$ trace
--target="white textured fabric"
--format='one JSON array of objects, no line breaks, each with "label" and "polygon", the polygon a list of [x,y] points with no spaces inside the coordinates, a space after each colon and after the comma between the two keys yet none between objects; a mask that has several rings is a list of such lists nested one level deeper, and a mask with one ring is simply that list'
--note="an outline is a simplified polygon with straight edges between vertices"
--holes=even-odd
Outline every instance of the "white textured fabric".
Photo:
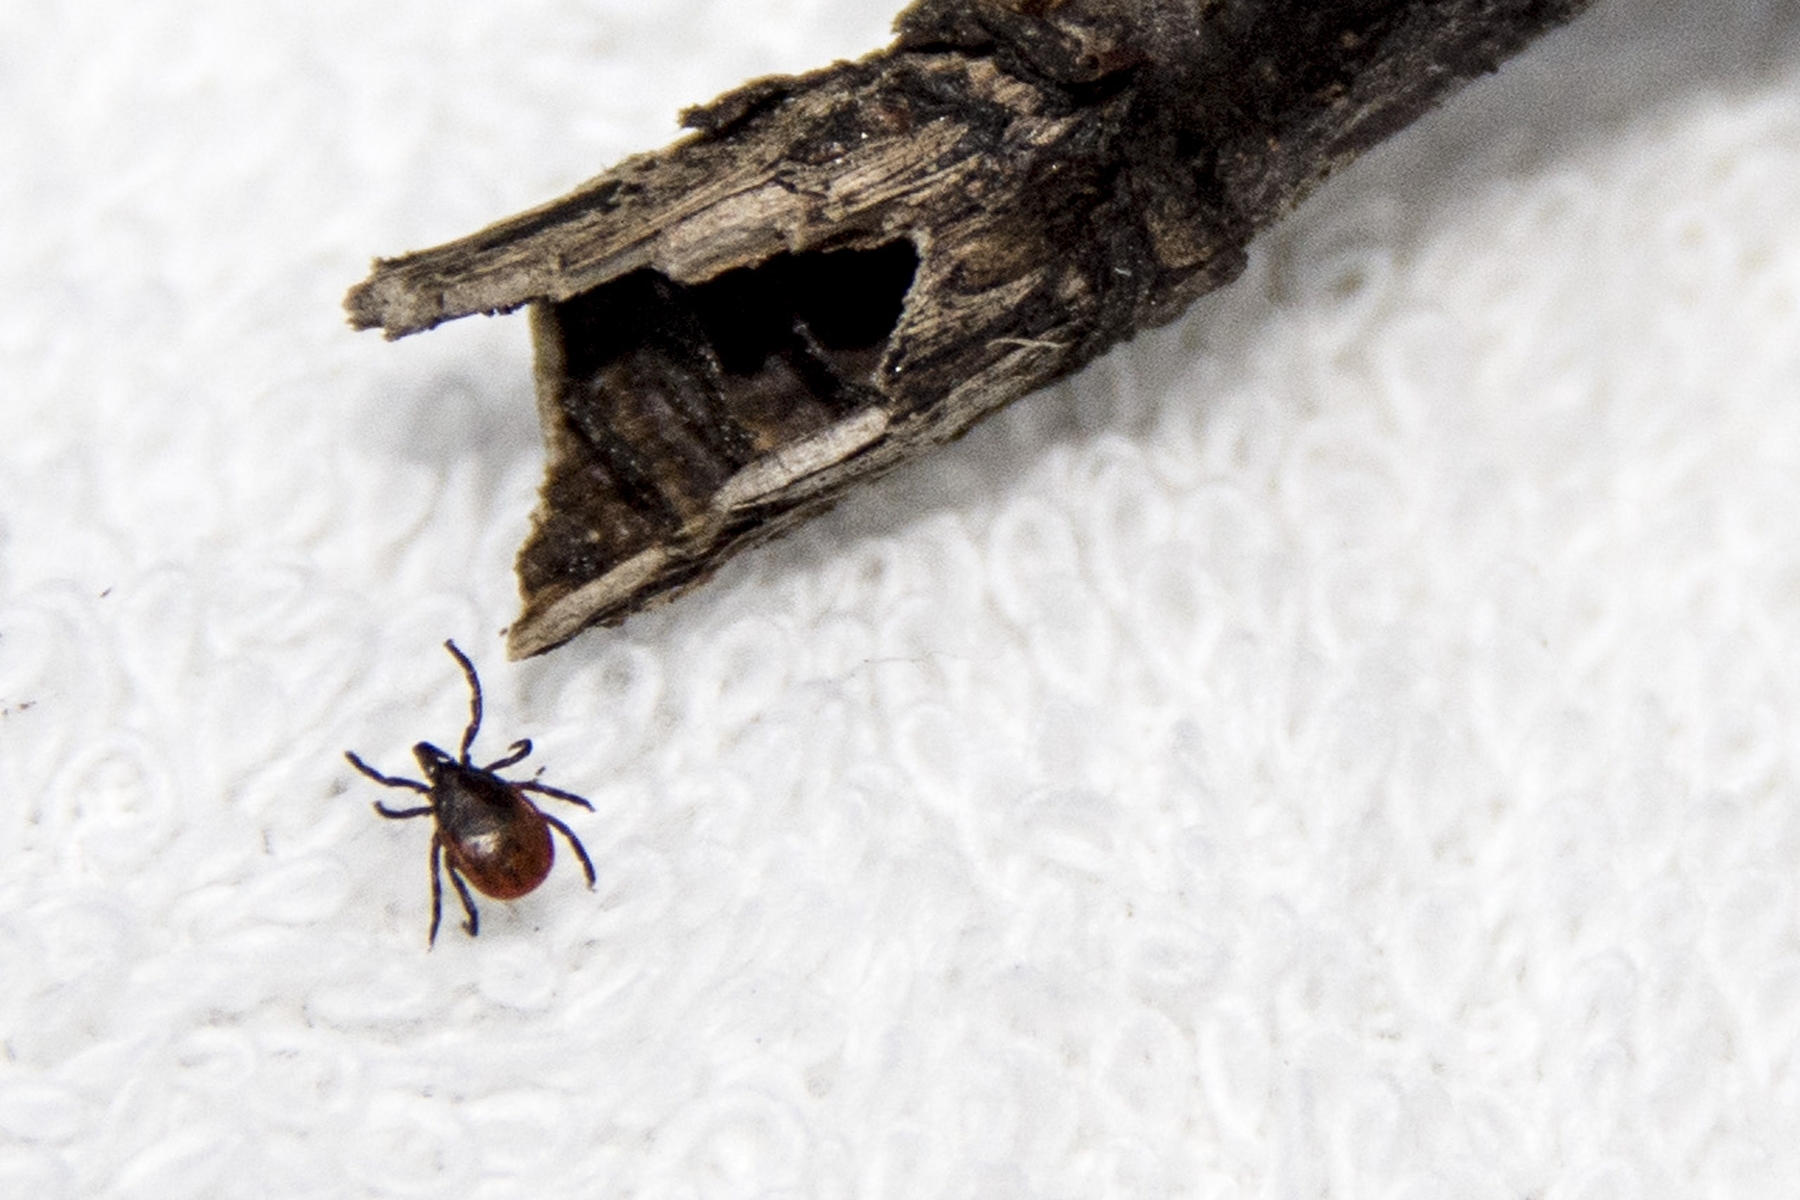
[{"label": "white textured fabric", "polygon": [[[1800,9],[1770,0],[1613,0],[1341,176],[1259,246],[1241,283],[655,613],[517,667],[499,654],[539,462],[523,319],[469,320],[393,345],[345,329],[337,304],[370,258],[458,236],[672,136],[675,110],[762,72],[804,69],[881,44],[893,7],[877,0],[56,0],[10,0],[0,24],[0,1196],[9,1197],[1386,1197],[1795,1197],[1800,1186]],[[592,796],[598,812],[567,814],[600,867],[593,895],[565,855],[545,887],[426,948],[426,826],[378,821],[342,749],[405,772],[413,740],[454,743],[466,708],[447,635],[486,670],[489,756],[530,735],[547,781]]]}]

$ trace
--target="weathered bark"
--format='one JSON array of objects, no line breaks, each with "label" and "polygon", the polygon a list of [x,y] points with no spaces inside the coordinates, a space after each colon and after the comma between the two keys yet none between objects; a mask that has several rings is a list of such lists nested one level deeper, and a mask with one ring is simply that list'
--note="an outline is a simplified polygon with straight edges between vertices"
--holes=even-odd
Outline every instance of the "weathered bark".
[{"label": "weathered bark", "polygon": [[1247,242],[1335,169],[1589,3],[1582,0],[921,0],[900,14],[889,50],[801,77],[759,80],[683,115],[695,135],[663,151],[630,159],[564,198],[437,249],[384,261],[346,300],[354,323],[399,337],[463,315],[533,306],[538,403],[550,460],[534,529],[517,563],[525,609],[508,636],[514,657],[538,653],[706,579],[727,556],[826,506],[848,485],[963,431],[982,415],[1079,367],[1134,332],[1163,323],[1243,270]]}]

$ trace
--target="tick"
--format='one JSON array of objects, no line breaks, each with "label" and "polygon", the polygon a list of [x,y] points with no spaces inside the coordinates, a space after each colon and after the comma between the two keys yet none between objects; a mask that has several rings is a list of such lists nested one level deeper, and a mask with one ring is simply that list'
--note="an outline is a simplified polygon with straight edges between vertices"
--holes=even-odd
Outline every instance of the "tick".
[{"label": "tick", "polygon": [[434,945],[441,919],[443,870],[447,870],[467,916],[464,928],[471,937],[478,935],[479,917],[468,885],[489,897],[509,901],[535,890],[549,874],[555,860],[551,829],[563,834],[582,864],[590,891],[596,884],[595,868],[577,835],[559,819],[540,810],[527,793],[548,796],[593,810],[587,799],[533,780],[504,780],[497,772],[523,761],[533,750],[528,738],[514,742],[506,756],[482,767],[472,762],[470,753],[482,721],[482,691],[474,665],[451,640],[444,646],[460,665],[471,691],[471,714],[456,758],[428,742],[416,743],[413,753],[427,782],[385,775],[371,768],[352,750],[345,757],[360,773],[385,786],[423,793],[426,805],[395,810],[378,801],[372,806],[380,816],[395,820],[431,816],[436,826],[430,846],[432,913],[427,946]]}]

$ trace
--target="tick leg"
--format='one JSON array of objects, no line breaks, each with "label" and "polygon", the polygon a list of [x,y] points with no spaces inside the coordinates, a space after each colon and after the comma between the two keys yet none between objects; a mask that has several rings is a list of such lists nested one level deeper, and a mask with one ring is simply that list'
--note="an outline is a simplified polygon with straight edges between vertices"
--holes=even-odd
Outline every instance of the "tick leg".
[{"label": "tick leg", "polygon": [[352,766],[364,775],[385,786],[408,789],[426,793],[430,791],[429,786],[421,782],[409,779],[384,775],[370,767],[352,751],[346,751],[345,756]]},{"label": "tick leg", "polygon": [[488,765],[482,769],[488,772],[493,772],[503,768],[515,765],[527,757],[532,753],[532,742],[528,739],[521,739],[512,745],[507,756]]},{"label": "tick leg", "polygon": [[447,863],[446,869],[459,895],[467,917],[464,927],[470,937],[478,936],[478,913],[468,887],[454,865]]},{"label": "tick leg", "polygon": [[428,936],[428,949],[434,946],[441,919],[442,888],[441,883],[441,842],[435,835],[431,843],[430,856],[432,907],[432,913]]},{"label": "tick leg", "polygon": [[470,752],[482,722],[483,706],[481,686],[473,664],[451,640],[446,640],[445,647],[461,666],[469,685],[471,693],[471,717],[461,742],[460,761],[468,766]]},{"label": "tick leg", "polygon": [[520,790],[533,792],[557,798],[577,805],[589,811],[594,811],[591,802],[581,796],[532,780],[517,783],[512,785]]},{"label": "tick leg", "polygon": [[590,858],[580,840],[568,826],[558,819],[547,814],[538,814],[552,827],[561,833],[569,842],[572,849],[581,862],[591,891],[596,885],[596,873]]},{"label": "tick leg", "polygon": [[378,801],[373,803],[373,807],[380,816],[390,819],[403,819],[432,814],[435,810],[430,806],[426,806],[407,809],[390,809]]}]

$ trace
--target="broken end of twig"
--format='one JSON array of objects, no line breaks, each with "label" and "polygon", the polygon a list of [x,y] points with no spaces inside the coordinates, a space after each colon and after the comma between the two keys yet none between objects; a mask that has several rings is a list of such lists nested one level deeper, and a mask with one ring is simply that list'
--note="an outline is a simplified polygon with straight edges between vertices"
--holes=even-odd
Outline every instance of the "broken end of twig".
[{"label": "broken end of twig", "polygon": [[507,632],[506,651],[510,660],[517,661],[544,653],[563,644],[591,625],[603,623],[603,614],[616,605],[628,586],[640,585],[661,563],[628,564],[610,573],[552,599],[540,596],[528,604],[525,610]]},{"label": "broken end of twig", "polygon": [[408,282],[404,273],[406,259],[378,259],[373,262],[369,277],[349,290],[344,299],[343,306],[352,328],[359,331],[380,329],[389,341],[429,329],[445,320],[441,304],[433,304]]}]

